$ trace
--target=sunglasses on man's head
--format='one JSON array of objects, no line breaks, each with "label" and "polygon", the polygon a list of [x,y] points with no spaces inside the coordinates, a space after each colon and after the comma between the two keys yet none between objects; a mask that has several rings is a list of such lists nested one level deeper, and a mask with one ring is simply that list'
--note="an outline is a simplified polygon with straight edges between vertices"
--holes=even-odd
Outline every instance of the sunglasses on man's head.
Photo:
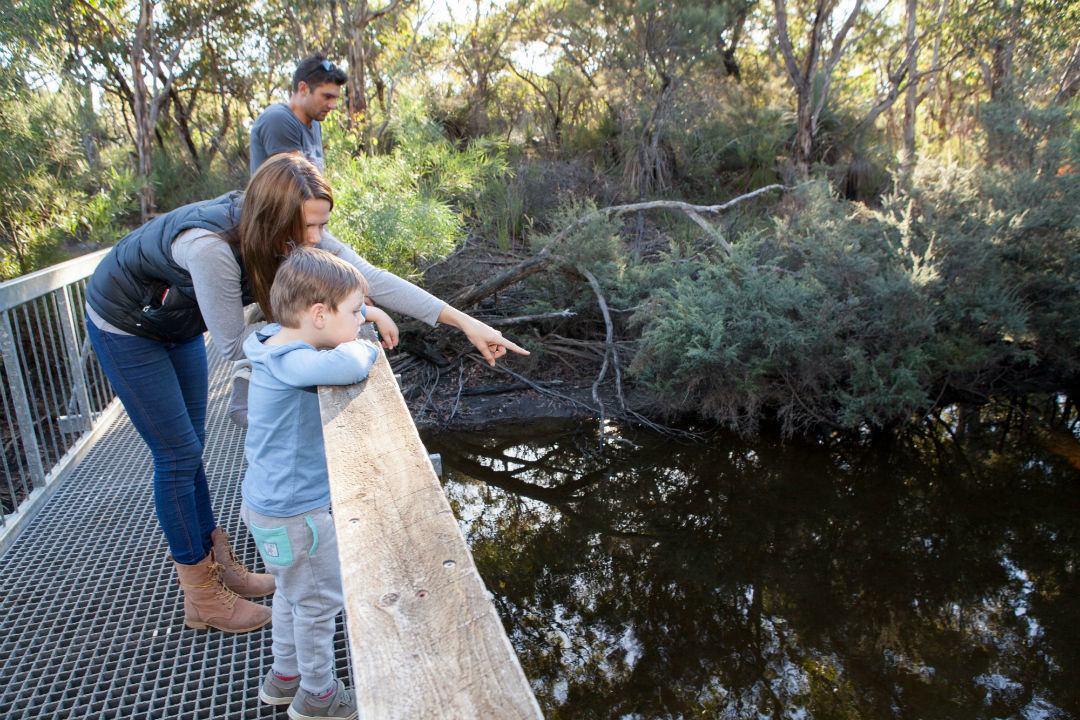
[{"label": "sunglasses on man's head", "polygon": [[328,60],[322,60],[319,64],[315,66],[306,74],[301,82],[308,82],[312,76],[319,72],[320,67],[324,71],[331,74],[340,69],[338,67]]}]

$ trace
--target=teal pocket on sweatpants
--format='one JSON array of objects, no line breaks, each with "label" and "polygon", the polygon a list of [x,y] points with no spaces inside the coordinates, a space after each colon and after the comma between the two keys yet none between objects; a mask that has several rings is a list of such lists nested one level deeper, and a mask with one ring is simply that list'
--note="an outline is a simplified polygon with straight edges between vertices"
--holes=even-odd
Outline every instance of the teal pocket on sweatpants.
[{"label": "teal pocket on sweatpants", "polygon": [[251,524],[249,528],[265,563],[284,566],[290,565],[293,560],[293,554],[287,531],[285,527],[269,529],[260,528]]}]

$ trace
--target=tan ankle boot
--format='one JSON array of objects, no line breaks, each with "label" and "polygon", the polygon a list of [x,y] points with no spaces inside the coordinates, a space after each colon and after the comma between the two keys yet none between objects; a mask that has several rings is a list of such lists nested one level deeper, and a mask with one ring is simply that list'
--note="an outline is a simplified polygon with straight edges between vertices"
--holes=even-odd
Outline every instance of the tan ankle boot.
[{"label": "tan ankle boot", "polygon": [[256,598],[268,596],[275,591],[275,581],[273,576],[269,574],[255,574],[239,561],[230,545],[228,535],[222,528],[218,527],[212,533],[214,559],[224,567],[223,584],[231,590],[245,598]]},{"label": "tan ankle boot", "polygon": [[223,568],[210,555],[195,565],[186,565],[174,562],[184,593],[185,624],[193,629],[204,629],[209,626],[227,632],[238,633],[252,631],[265,625],[271,620],[271,609],[244,599],[222,584]]}]

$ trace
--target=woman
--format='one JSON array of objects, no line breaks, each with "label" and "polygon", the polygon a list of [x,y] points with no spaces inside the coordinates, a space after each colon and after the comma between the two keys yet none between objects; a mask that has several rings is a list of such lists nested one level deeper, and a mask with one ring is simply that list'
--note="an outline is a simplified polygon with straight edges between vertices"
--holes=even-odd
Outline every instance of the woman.
[{"label": "woman", "polygon": [[[245,330],[243,307],[257,301],[268,321],[273,319],[268,296],[276,269],[291,248],[304,244],[325,248],[359,268],[372,288],[370,297],[380,305],[433,324],[441,322],[460,328],[491,364],[509,350],[526,353],[495,330],[453,308],[410,283],[369,264],[325,231],[333,205],[332,190],[314,166],[297,154],[281,154],[263,163],[245,190],[179,208],[153,220],[124,237],[98,266],[87,287],[88,333],[100,363],[138,432],[154,455],[154,502],[184,594],[185,623],[194,628],[214,627],[231,633],[259,629],[270,620],[270,608],[245,600],[273,593],[273,577],[254,574],[237,561],[223,530],[216,525],[202,461],[208,386],[208,376],[203,333],[208,329],[217,349],[229,360],[241,359]],[[399,333],[391,320],[377,325],[385,347],[396,346]]]}]

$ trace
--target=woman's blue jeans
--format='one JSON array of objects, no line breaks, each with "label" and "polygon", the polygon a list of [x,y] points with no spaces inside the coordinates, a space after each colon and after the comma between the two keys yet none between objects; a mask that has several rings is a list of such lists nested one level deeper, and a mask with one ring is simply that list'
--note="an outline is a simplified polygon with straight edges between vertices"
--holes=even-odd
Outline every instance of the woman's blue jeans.
[{"label": "woman's blue jeans", "polygon": [[179,342],[166,342],[102,331],[88,319],[87,332],[100,364],[135,428],[150,448],[154,463],[154,495],[156,512],[174,559],[181,564],[195,564],[202,560],[212,546],[211,535],[216,526],[211,504],[208,485],[202,461],[208,388],[208,373],[204,340],[202,336]]}]

